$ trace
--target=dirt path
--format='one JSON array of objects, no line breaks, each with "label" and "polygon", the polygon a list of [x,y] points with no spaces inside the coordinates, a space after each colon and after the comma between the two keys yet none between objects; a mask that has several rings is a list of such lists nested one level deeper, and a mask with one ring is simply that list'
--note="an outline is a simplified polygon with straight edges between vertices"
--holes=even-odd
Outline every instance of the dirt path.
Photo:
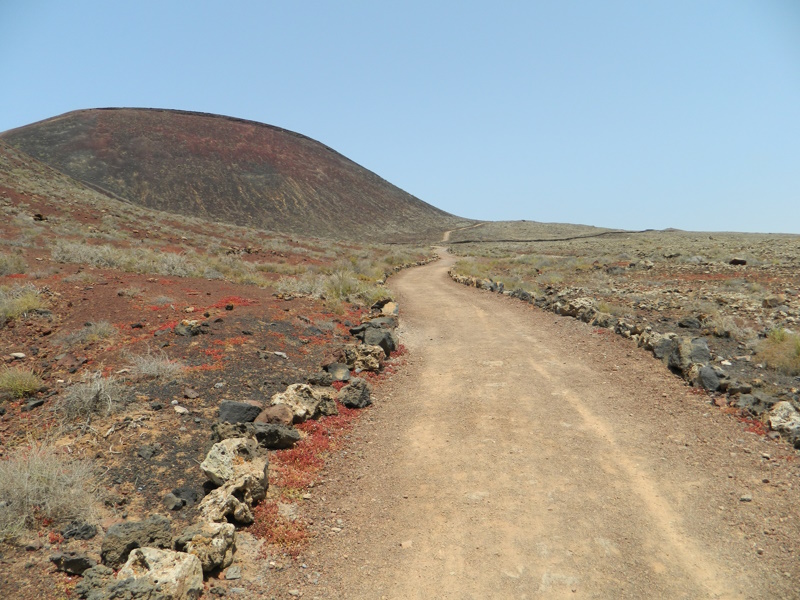
[{"label": "dirt path", "polygon": [[442,238],[441,242],[449,242],[451,235],[454,231],[460,231],[464,230],[471,229],[484,225],[485,223],[481,222],[472,225],[452,230],[445,231]]},{"label": "dirt path", "polygon": [[445,275],[452,258],[446,255],[442,261],[404,272],[390,281],[402,308],[401,335],[411,352],[408,367],[380,392],[375,406],[354,433],[347,453],[335,460],[309,502],[320,536],[295,576],[299,592],[307,598],[673,598],[796,598],[800,577],[798,562],[798,469],[795,453],[784,445],[746,432],[742,424],[708,405],[708,397],[696,396],[652,358],[626,340],[595,331],[581,323],[542,312],[511,299],[454,284]]}]

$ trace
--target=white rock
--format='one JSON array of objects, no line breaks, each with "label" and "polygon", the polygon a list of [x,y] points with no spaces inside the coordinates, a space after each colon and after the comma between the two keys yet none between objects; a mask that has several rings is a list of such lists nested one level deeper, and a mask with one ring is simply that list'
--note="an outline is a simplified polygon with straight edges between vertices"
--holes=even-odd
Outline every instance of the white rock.
[{"label": "white rock", "polygon": [[204,520],[212,522],[226,522],[229,517],[238,523],[246,525],[254,521],[252,510],[253,503],[265,497],[267,488],[264,481],[248,475],[237,478],[214,490],[204,497],[198,506],[198,511]]},{"label": "white rock", "polygon": [[138,548],[131,551],[127,561],[117,574],[117,580],[122,580],[130,578],[143,579],[158,587],[163,597],[175,600],[196,600],[203,593],[203,573],[201,563],[197,556],[190,554],[152,548]]},{"label": "white rock", "polygon": [[176,549],[197,556],[205,573],[218,569],[225,569],[232,564],[236,545],[236,534],[235,527],[232,523],[206,522],[200,522],[186,529],[176,541]]},{"label": "white rock", "polygon": [[266,479],[267,475],[266,471],[267,463],[266,459],[257,456],[258,445],[255,440],[248,438],[229,438],[213,445],[200,467],[210,480],[217,485],[222,485],[243,475],[250,475],[257,479]]},{"label": "white rock", "polygon": [[786,433],[790,433],[800,431],[800,415],[788,401],[782,401],[775,404],[769,414],[768,421],[771,429]]},{"label": "white rock", "polygon": [[276,394],[271,398],[270,404],[274,406],[281,404],[288,406],[292,411],[296,420],[303,421],[320,417],[338,414],[335,401],[335,391],[331,388],[320,388],[304,384],[291,384],[284,392]]}]

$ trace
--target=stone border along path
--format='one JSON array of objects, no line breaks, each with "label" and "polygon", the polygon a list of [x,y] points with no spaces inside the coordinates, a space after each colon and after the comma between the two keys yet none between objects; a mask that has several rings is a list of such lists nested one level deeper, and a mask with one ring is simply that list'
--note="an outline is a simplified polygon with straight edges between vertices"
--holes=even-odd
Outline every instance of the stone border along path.
[{"label": "stone border along path", "polygon": [[765,423],[771,430],[782,437],[796,449],[800,449],[800,404],[797,399],[797,394],[788,389],[777,397],[760,391],[753,391],[753,384],[732,380],[722,367],[714,364],[705,338],[682,336],[674,332],[663,334],[653,331],[650,326],[624,320],[599,311],[594,300],[588,297],[563,300],[556,289],[550,290],[547,295],[536,298],[531,293],[521,289],[511,291],[505,290],[502,282],[460,275],[451,268],[447,273],[453,281],[468,286],[509,296],[562,316],[571,317],[591,325],[611,331],[625,338],[630,339],[662,361],[669,370],[682,378],[691,385],[711,393],[720,393],[727,396],[727,400],[715,405],[720,407],[731,405],[743,410]]},{"label": "stone border along path", "polygon": [[[58,569],[82,577],[75,590],[77,598],[130,597],[170,597],[176,600],[191,600],[201,597],[204,587],[204,576],[231,568],[239,575],[239,567],[234,565],[236,546],[236,526],[253,524],[253,506],[265,498],[269,485],[269,458],[267,452],[291,448],[302,438],[292,424],[337,414],[337,401],[348,408],[364,408],[371,404],[371,387],[365,380],[350,376],[350,372],[381,371],[384,361],[399,345],[394,331],[397,326],[397,305],[388,298],[372,306],[372,315],[350,331],[358,343],[341,348],[341,362],[323,365],[323,371],[309,376],[309,383],[290,384],[284,392],[273,395],[268,406],[264,407],[245,402],[223,401],[219,408],[219,421],[212,426],[214,444],[199,467],[215,488],[199,501],[197,520],[173,539],[170,519],[157,513],[142,521],[128,521],[110,527],[102,542],[101,553],[102,565],[82,554],[56,554],[50,558]],[[173,511],[182,508],[187,502],[180,490],[174,490],[163,498],[166,508]],[[429,259],[396,266],[379,281],[382,286],[392,274],[438,260],[438,254]],[[196,335],[200,331],[196,322],[182,321],[175,326],[174,335]],[[338,392],[330,385],[336,381],[347,382]]]}]

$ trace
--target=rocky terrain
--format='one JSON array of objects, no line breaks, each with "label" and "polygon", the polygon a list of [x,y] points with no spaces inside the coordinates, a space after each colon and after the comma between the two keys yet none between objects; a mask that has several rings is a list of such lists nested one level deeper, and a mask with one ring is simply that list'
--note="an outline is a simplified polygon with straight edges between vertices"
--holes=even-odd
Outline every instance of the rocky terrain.
[{"label": "rocky terrain", "polygon": [[[461,283],[513,296],[559,314],[571,316],[630,339],[662,360],[666,368],[711,396],[711,401],[725,410],[740,411],[743,418],[752,420],[752,427],[770,436],[781,436],[800,448],[800,338],[797,334],[800,321],[800,236],[765,234],[702,233],[676,231],[608,232],[598,236],[577,231],[553,235],[561,240],[507,243],[490,242],[455,244],[451,250],[462,257],[450,274]],[[507,229],[495,224],[471,229],[470,236],[481,230],[484,237],[505,236]],[[532,239],[541,233],[542,224],[532,225],[516,239]]]},{"label": "rocky terrain", "polygon": [[0,591],[8,598],[178,598],[245,593],[238,580],[251,564],[290,561],[308,537],[307,526],[297,517],[325,459],[371,399],[372,390],[397,366],[403,351],[393,333],[397,312],[381,282],[402,267],[430,260],[431,252],[421,248],[376,246],[277,234],[143,208],[110,197],[0,142],[0,304]]},{"label": "rocky terrain", "polygon": [[[385,388],[402,397],[392,378],[407,358],[397,334],[398,308],[385,284],[390,275],[436,258],[427,242],[445,240],[459,259],[449,272],[456,281],[589,323],[595,338],[619,334],[657,357],[703,399],[738,418],[761,441],[783,437],[786,452],[772,452],[789,466],[800,443],[799,236],[674,232],[627,232],[576,225],[527,222],[478,223],[441,213],[311,139],[269,126],[222,117],[172,111],[118,109],[76,112],[0,135],[0,441],[0,596],[18,598],[100,598],[298,597],[297,580],[314,586],[320,572],[304,570],[320,539],[336,539],[345,524],[319,491],[329,462],[349,470],[344,454],[361,458],[362,450],[349,438],[363,412]],[[779,530],[768,549],[792,547]],[[426,381],[415,381],[418,396],[426,396]],[[330,498],[347,495],[330,487]]]}]

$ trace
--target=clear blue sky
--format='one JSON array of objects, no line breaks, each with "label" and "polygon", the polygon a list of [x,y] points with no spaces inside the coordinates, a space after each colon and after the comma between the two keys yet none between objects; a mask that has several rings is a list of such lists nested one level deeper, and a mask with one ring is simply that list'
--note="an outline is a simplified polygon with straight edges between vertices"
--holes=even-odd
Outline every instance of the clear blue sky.
[{"label": "clear blue sky", "polygon": [[525,219],[628,228],[666,228],[800,233],[800,2],[793,0],[468,1],[218,1],[0,0],[0,132],[80,108],[115,106],[175,108],[225,114],[281,126],[317,139],[427,202],[461,216],[490,220]]}]

